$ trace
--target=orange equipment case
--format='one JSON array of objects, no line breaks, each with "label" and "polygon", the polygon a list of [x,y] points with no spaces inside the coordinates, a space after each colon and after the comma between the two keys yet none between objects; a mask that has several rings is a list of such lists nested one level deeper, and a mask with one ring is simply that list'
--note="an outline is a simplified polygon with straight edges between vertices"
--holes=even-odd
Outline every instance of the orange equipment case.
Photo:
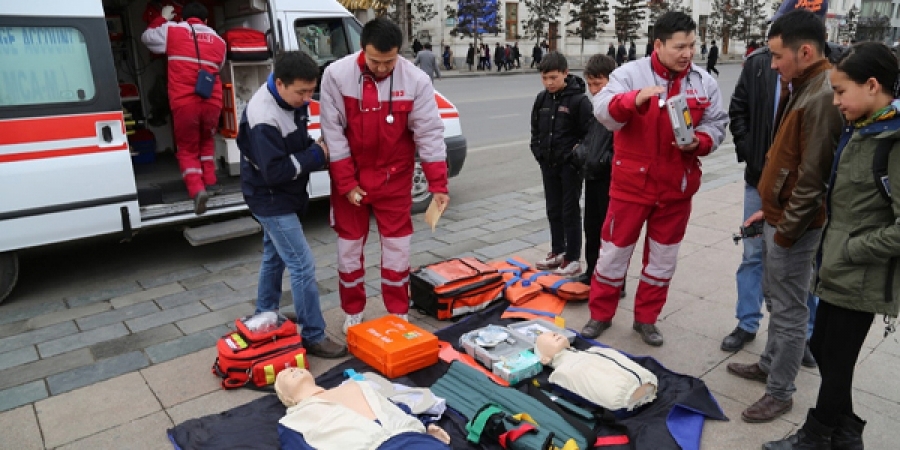
[{"label": "orange equipment case", "polygon": [[347,341],[350,353],[377,370],[389,378],[395,378],[437,363],[439,350],[438,340],[435,335],[398,317],[389,314],[378,319],[371,320],[349,327],[347,335]]}]

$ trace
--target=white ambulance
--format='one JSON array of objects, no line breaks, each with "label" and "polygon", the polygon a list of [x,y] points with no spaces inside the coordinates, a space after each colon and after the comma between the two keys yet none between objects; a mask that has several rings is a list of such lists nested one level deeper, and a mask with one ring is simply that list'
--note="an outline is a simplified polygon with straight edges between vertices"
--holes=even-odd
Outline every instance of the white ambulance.
[{"label": "white ambulance", "polygon": [[[19,273],[17,250],[108,234],[126,241],[143,228],[177,225],[185,227],[185,236],[194,246],[259,231],[259,226],[250,217],[240,192],[239,159],[234,132],[244,106],[272,70],[272,58],[252,61],[227,61],[221,72],[226,98],[216,151],[222,192],[210,198],[206,214],[197,217],[183,184],[173,150],[174,143],[165,87],[165,58],[150,54],[140,41],[149,13],[176,0],[0,0],[0,303],[11,293]],[[201,0],[210,10],[209,24],[221,33],[240,26],[265,32],[272,52],[303,49],[323,66],[359,49],[360,23],[335,0]],[[450,176],[460,172],[467,152],[457,109],[443,95],[435,94],[445,126]],[[414,177],[414,211],[424,210],[431,198],[420,167]],[[327,198],[330,186],[327,171],[312,175],[309,190],[311,198]],[[310,134],[318,138],[318,103],[311,104]]]}]

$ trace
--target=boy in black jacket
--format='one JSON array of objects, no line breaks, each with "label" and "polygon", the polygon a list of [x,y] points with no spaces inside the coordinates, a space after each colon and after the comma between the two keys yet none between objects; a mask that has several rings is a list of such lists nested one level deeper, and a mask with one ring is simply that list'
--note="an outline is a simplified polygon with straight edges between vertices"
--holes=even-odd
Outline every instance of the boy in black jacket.
[{"label": "boy in black jacket", "polygon": [[[601,241],[601,231],[609,205],[609,191],[611,179],[611,162],[613,151],[613,133],[595,120],[591,124],[583,146],[577,154],[585,179],[584,225],[586,270],[577,280],[590,286],[591,277],[597,262]],[[595,54],[588,61],[583,71],[590,97],[599,93],[608,83],[610,73],[617,68],[615,60],[607,55]],[[625,292],[624,287],[620,296]]]},{"label": "boy in black jacket", "polygon": [[544,57],[539,66],[545,90],[538,94],[531,114],[531,151],[541,167],[547,213],[551,234],[551,250],[546,257],[535,264],[539,270],[556,269],[556,275],[573,276],[580,274],[581,230],[581,214],[579,202],[582,188],[582,174],[573,157],[575,146],[583,140],[594,119],[590,100],[584,95],[585,85],[582,79],[568,73],[567,61],[559,52],[550,52]]}]

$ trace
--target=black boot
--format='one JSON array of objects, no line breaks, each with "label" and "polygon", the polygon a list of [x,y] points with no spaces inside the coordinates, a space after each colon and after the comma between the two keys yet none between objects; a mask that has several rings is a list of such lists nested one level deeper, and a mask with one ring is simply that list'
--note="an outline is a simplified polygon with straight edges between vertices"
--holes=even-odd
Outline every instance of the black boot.
[{"label": "black boot", "polygon": [[866,422],[854,414],[849,415],[843,415],[840,419],[837,426],[834,430],[832,437],[832,450],[864,450],[862,435]]},{"label": "black boot", "polygon": [[813,415],[814,409],[810,409],[805,424],[794,434],[783,440],[768,442],[762,446],[762,450],[832,450],[832,438],[833,429],[819,422]]}]

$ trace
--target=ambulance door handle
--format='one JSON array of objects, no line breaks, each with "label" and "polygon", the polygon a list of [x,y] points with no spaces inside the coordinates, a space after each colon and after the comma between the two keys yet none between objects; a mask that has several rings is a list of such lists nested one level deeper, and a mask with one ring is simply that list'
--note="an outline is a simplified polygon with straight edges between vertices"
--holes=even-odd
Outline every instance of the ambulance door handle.
[{"label": "ambulance door handle", "polygon": [[101,128],[102,138],[106,143],[111,143],[113,139],[112,130],[110,126],[106,125]]}]

